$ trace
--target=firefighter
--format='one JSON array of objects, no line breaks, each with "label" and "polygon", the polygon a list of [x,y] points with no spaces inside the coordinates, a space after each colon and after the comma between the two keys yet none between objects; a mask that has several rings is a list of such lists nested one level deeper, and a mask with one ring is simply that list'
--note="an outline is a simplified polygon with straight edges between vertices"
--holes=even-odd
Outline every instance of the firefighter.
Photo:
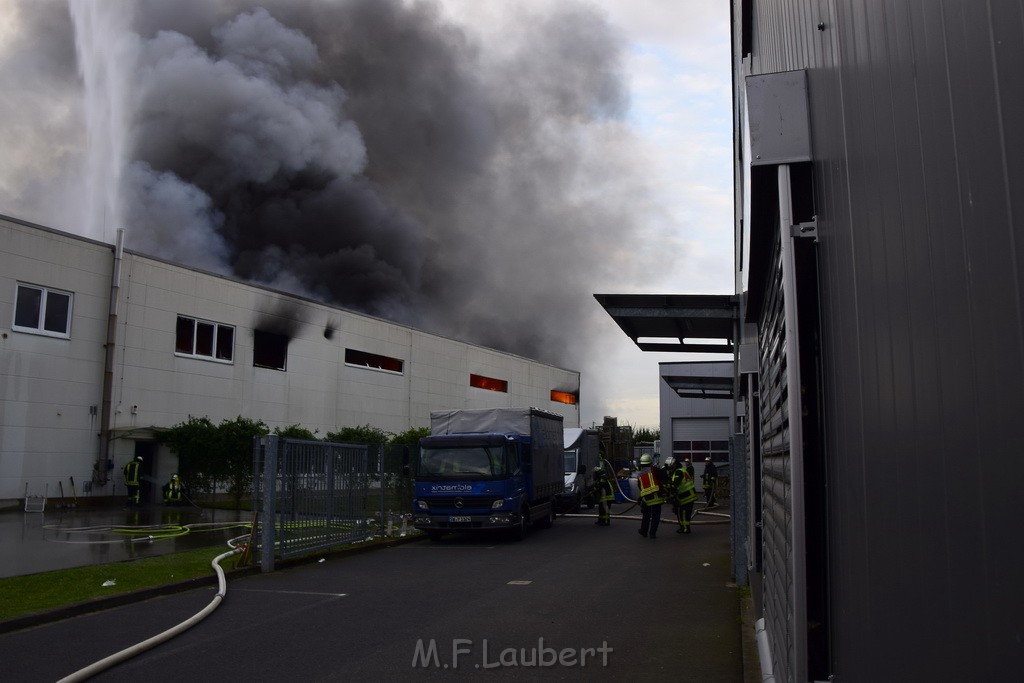
[{"label": "firefighter", "polygon": [[644,453],[640,460],[641,471],[638,477],[639,499],[642,515],[641,527],[637,532],[642,536],[656,539],[657,529],[660,522],[661,507],[665,500],[667,486],[662,469],[654,466],[652,456]]},{"label": "firefighter", "polygon": [[695,469],[691,462],[690,458],[684,458],[683,462],[686,470],[690,477],[691,481],[695,481]]},{"label": "firefighter", "polygon": [[596,489],[594,494],[598,500],[598,516],[597,525],[610,526],[610,512],[611,504],[614,500],[614,486],[609,474],[605,469],[602,464],[598,464],[594,471],[596,479]]},{"label": "firefighter", "polygon": [[665,495],[667,502],[671,504],[672,513],[676,513],[677,508],[674,484],[674,474],[677,468],[681,467],[681,463],[674,458],[674,456],[669,456],[665,461],[663,467],[663,471],[668,484]]},{"label": "firefighter", "polygon": [[180,479],[177,473],[173,473],[169,482],[163,486],[163,491],[164,503],[168,505],[181,505],[183,502],[183,487]]},{"label": "firefighter", "polygon": [[679,525],[677,533],[690,534],[690,526],[693,514],[693,506],[698,497],[694,485],[693,479],[686,467],[680,463],[670,473],[670,490],[673,503],[673,510],[676,514]]},{"label": "firefighter", "polygon": [[705,459],[705,467],[702,478],[706,503],[705,509],[717,507],[716,491],[718,478],[717,467],[712,460],[710,456]]},{"label": "firefighter", "polygon": [[137,507],[140,503],[141,473],[141,467],[143,460],[142,455],[136,455],[134,459],[126,464],[123,468],[124,481],[127,491],[127,507]]}]

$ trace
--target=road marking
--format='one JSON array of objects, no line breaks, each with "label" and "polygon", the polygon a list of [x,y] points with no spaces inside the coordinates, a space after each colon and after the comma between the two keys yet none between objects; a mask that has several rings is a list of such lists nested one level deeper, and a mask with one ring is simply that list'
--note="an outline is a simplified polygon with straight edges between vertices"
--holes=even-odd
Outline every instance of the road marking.
[{"label": "road marking", "polygon": [[528,585],[532,583],[532,580],[510,580],[507,585]]},{"label": "road marking", "polygon": [[396,547],[398,549],[456,549],[460,548],[465,549],[484,549],[491,550],[496,548],[497,546],[460,545],[449,545],[433,543],[428,545],[418,544],[407,544]]},{"label": "road marking", "polygon": [[244,592],[257,592],[283,594],[304,595],[318,596],[339,597],[348,596],[344,593],[331,593],[317,592],[295,591],[278,590],[256,589],[248,589],[234,588],[233,591]]}]

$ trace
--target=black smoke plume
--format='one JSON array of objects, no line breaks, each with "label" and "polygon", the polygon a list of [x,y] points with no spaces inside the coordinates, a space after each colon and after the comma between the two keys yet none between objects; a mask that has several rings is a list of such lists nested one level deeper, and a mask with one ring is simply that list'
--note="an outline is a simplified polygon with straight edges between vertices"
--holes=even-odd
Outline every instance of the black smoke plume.
[{"label": "black smoke plume", "polygon": [[[290,0],[250,2],[239,0],[143,0],[109,5],[132,11],[129,23],[133,49],[125,103],[127,155],[119,189],[128,247],[316,298],[428,330],[568,367],[580,367],[597,316],[591,293],[630,278],[636,266],[630,256],[642,216],[642,172],[623,122],[628,104],[622,68],[624,45],[598,11],[568,0],[532,14],[507,2],[503,30],[487,38],[452,20],[434,2],[390,0]],[[77,87],[73,23],[62,3],[18,1],[18,33],[0,52],[0,86]],[[56,227],[74,228],[74,209],[49,209],[40,197],[58,183],[66,165],[37,158],[10,205]],[[55,131],[71,136],[76,104],[62,94],[68,118],[50,122]],[[44,104],[22,101],[25,116],[43,110]],[[9,97],[2,116],[17,119]]]}]

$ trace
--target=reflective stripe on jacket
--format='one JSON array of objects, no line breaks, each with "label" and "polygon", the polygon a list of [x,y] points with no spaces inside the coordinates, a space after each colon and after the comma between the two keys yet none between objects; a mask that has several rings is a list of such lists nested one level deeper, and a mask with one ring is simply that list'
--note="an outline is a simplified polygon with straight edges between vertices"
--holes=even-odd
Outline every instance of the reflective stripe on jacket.
[{"label": "reflective stripe on jacket", "polygon": [[647,505],[655,505],[665,503],[665,498],[662,489],[657,477],[652,470],[638,475],[639,497],[641,502]]},{"label": "reflective stripe on jacket", "polygon": [[140,469],[138,460],[133,460],[126,464],[123,469],[124,476],[126,485],[139,485],[139,471]]},{"label": "reflective stripe on jacket", "polygon": [[698,496],[695,490],[694,483],[688,472],[684,469],[677,469],[672,476],[672,481],[673,487],[676,493],[676,502],[679,504],[686,504],[696,500]]}]

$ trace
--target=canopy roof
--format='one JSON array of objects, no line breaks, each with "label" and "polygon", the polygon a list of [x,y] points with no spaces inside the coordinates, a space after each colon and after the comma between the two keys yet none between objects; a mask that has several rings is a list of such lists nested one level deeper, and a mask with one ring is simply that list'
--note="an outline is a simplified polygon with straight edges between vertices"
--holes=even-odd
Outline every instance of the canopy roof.
[{"label": "canopy roof", "polygon": [[626,334],[643,351],[734,354],[738,324],[738,299],[732,295],[627,294],[594,294],[595,298]]}]

